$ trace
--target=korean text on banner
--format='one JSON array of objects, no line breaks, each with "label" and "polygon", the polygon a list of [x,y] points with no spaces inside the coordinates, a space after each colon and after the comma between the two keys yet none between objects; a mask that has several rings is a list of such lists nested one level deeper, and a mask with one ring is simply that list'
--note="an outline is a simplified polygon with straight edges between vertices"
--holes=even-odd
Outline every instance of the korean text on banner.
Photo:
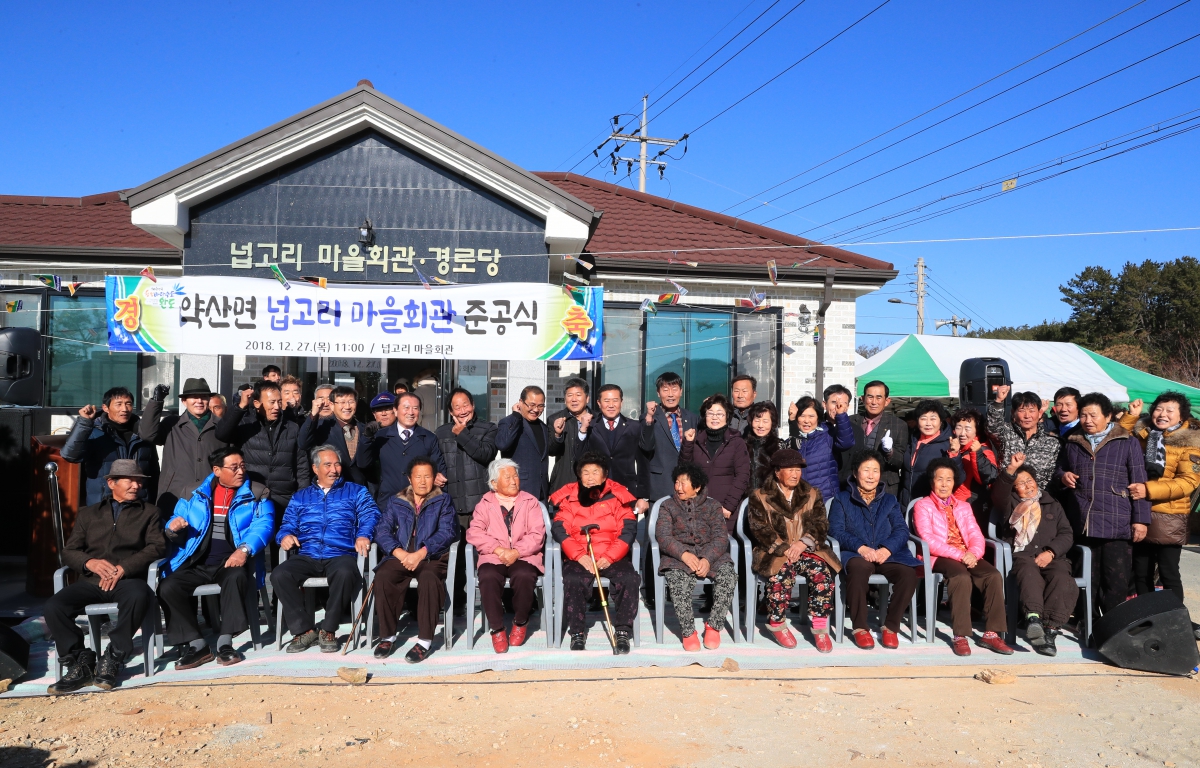
[{"label": "korean text on banner", "polygon": [[602,360],[603,319],[602,288],[581,288],[582,303],[565,295],[558,286],[538,283],[513,283],[437,286],[427,290],[420,286],[330,285],[325,289],[297,281],[287,289],[276,280],[220,277],[188,277],[155,283],[141,276],[110,276],[105,279],[109,350],[115,351],[205,354],[265,354],[288,356],[420,357],[449,359]]}]

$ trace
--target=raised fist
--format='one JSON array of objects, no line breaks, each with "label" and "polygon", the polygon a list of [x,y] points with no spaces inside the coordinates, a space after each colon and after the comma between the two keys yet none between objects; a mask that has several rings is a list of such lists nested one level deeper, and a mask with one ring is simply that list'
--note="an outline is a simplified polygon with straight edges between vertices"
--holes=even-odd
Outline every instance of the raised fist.
[{"label": "raised fist", "polygon": [[553,425],[554,431],[556,436],[561,436],[565,428],[566,421],[566,417],[560,417],[555,420]]},{"label": "raised fist", "polygon": [[98,411],[94,405],[88,404],[81,408],[78,413],[80,417],[87,419],[92,419],[96,417]]},{"label": "raised fist", "polygon": [[169,385],[161,384],[154,388],[151,398],[159,402],[164,402],[170,390]]},{"label": "raised fist", "polygon": [[788,411],[788,421],[790,422],[795,421],[798,415],[798,408],[794,402],[789,404]]},{"label": "raised fist", "polygon": [[585,411],[577,417],[579,425],[579,431],[585,433],[589,430],[593,417],[592,412]]},{"label": "raised fist", "polygon": [[1144,407],[1144,400],[1140,398],[1130,402],[1129,407],[1129,412],[1130,416],[1137,417],[1141,415]]},{"label": "raised fist", "polygon": [[249,406],[253,395],[253,388],[240,390],[240,396],[239,407],[244,410]]},{"label": "raised fist", "polygon": [[995,390],[995,402],[999,403],[1003,403],[1006,399],[1011,389],[1011,385],[1003,384],[997,386]]},{"label": "raised fist", "polygon": [[648,426],[653,423],[654,417],[657,407],[657,403],[653,401],[646,402],[646,409],[645,422]]},{"label": "raised fist", "polygon": [[686,431],[683,436],[685,440],[690,441],[688,442],[694,441],[696,434],[696,430],[697,429],[693,428]]}]

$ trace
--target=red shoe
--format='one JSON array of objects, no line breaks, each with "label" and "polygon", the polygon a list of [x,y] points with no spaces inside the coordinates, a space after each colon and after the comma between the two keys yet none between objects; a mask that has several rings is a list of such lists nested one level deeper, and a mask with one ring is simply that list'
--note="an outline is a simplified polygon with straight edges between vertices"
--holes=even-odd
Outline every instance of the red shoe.
[{"label": "red shoe", "polygon": [[819,632],[814,635],[814,643],[817,650],[821,653],[831,653],[833,649],[831,638],[827,632]]},{"label": "red shoe", "polygon": [[513,625],[509,633],[508,638],[509,645],[513,647],[519,647],[526,641],[528,629],[528,625]]},{"label": "red shoe", "polygon": [[684,650],[691,652],[699,652],[701,647],[699,634],[695,632],[682,638],[682,643]]},{"label": "red shoe", "polygon": [[863,629],[857,629],[853,631],[853,638],[857,647],[864,650],[870,650],[874,648],[875,644],[874,640],[869,630]]},{"label": "red shoe", "polygon": [[899,643],[898,634],[885,627],[881,631],[881,635],[880,642],[883,647],[887,649],[898,649]]},{"label": "red shoe", "polygon": [[509,648],[509,641],[507,635],[504,631],[491,632],[491,638],[494,651],[498,654],[506,653]]},{"label": "red shoe", "polygon": [[712,628],[705,624],[703,643],[704,647],[709,650],[714,650],[720,647],[721,632]]},{"label": "red shoe", "polygon": [[768,624],[768,630],[782,647],[790,649],[795,648],[797,644],[796,639],[785,624],[775,625]]},{"label": "red shoe", "polygon": [[1002,638],[996,632],[985,632],[977,642],[977,645],[988,648],[996,653],[1004,655],[1012,655],[1014,650],[1006,644]]},{"label": "red shoe", "polygon": [[967,637],[958,636],[953,638],[952,647],[956,656],[971,656],[971,650]]}]

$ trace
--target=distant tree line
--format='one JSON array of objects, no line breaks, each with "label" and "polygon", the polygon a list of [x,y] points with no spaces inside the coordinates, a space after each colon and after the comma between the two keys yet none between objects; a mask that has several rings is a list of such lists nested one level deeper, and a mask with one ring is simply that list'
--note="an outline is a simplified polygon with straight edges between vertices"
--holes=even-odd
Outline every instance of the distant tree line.
[{"label": "distant tree line", "polygon": [[1116,274],[1103,267],[1087,267],[1060,288],[1064,302],[1072,308],[1071,317],[1065,321],[1044,321],[1039,324],[974,331],[967,335],[984,338],[1069,342],[1078,344],[1132,367],[1194,386],[1200,386],[1200,274],[1200,262],[1189,255],[1164,263],[1147,260],[1140,264],[1128,263]]}]

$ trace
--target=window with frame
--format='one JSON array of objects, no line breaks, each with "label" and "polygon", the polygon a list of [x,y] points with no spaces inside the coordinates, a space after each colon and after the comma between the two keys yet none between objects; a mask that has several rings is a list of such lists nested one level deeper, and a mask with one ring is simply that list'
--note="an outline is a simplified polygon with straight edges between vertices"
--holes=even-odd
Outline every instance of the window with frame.
[{"label": "window with frame", "polygon": [[121,385],[136,394],[138,383],[138,355],[134,353],[109,352],[107,346],[107,323],[104,296],[77,296],[73,297],[50,295],[49,300],[49,317],[47,339],[47,390],[46,405],[50,407],[75,407],[87,404],[100,404],[104,391]]}]

